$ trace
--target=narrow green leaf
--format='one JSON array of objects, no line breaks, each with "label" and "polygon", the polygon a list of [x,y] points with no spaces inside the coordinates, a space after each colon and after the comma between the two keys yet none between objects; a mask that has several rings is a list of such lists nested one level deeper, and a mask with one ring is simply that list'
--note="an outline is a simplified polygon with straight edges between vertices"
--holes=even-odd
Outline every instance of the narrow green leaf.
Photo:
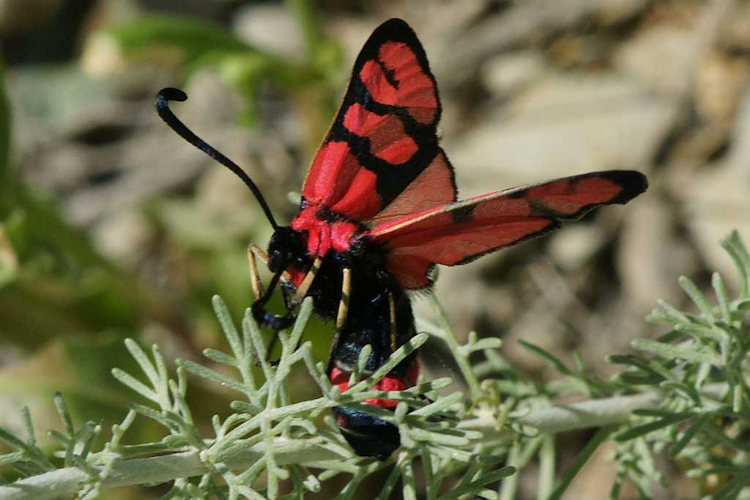
[{"label": "narrow green leaf", "polygon": [[203,350],[203,355],[208,358],[215,362],[230,366],[237,367],[238,365],[236,358],[221,351],[211,348],[207,348]]},{"label": "narrow green leaf", "polygon": [[273,371],[269,362],[265,342],[262,336],[261,331],[249,308],[245,314],[242,321],[243,336],[250,339],[253,348],[266,380],[271,380],[273,377]]},{"label": "narrow green leaf", "polygon": [[73,465],[73,456],[76,443],[74,426],[71,417],[61,393],[57,392],[54,398],[54,403],[60,417],[63,422],[68,435],[67,444],[65,447],[65,456],[64,463],[66,467]]},{"label": "narrow green leaf", "polygon": [[464,495],[476,495],[485,485],[500,481],[515,474],[516,472],[516,468],[512,466],[507,466],[498,470],[485,473],[482,473],[479,479],[461,488],[452,489],[449,493],[441,498],[448,499],[457,499]]},{"label": "narrow green leaf", "polygon": [[11,464],[15,462],[23,460],[26,454],[22,451],[16,451],[18,452],[13,452],[0,455],[0,466]]},{"label": "narrow green leaf", "polygon": [[634,386],[643,385],[658,386],[664,379],[660,376],[656,376],[649,374],[638,374],[631,372],[627,372],[616,375],[618,380],[626,384]]},{"label": "narrow green leaf", "polygon": [[152,356],[157,374],[157,379],[158,383],[154,387],[159,393],[162,398],[162,404],[168,403],[168,387],[167,383],[169,379],[168,373],[164,359],[157,344],[152,344]]},{"label": "narrow green leaf", "polygon": [[576,374],[566,366],[561,360],[542,348],[534,344],[519,339],[519,343],[523,347],[545,360],[555,369],[562,374],[574,376]]},{"label": "narrow green leaf", "polygon": [[471,350],[472,352],[481,350],[490,349],[500,349],[502,346],[502,340],[498,338],[488,337],[478,340],[470,345]]},{"label": "narrow green leaf", "polygon": [[244,359],[244,349],[238,333],[225,302],[223,300],[219,295],[214,295],[212,298],[212,303],[214,311],[218,319],[224,334],[232,350],[235,359]]},{"label": "narrow green leaf", "polygon": [[411,458],[400,463],[402,487],[402,498],[405,500],[417,500],[417,490]]},{"label": "narrow green leaf", "polygon": [[670,456],[677,457],[680,453],[689,443],[698,432],[704,423],[705,421],[705,417],[699,419],[694,423],[687,429],[676,443],[671,447],[670,452]]},{"label": "narrow green leaf", "polygon": [[[460,481],[453,486],[453,490],[460,490],[466,487],[472,483],[476,476],[479,471],[482,464],[480,460],[477,460],[470,463],[467,468],[462,475]],[[425,449],[425,447],[423,446],[420,448]]]},{"label": "narrow green leaf", "polygon": [[563,474],[558,484],[547,499],[550,500],[557,500],[561,497],[572,481],[588,461],[594,453],[609,437],[612,431],[608,428],[601,428],[596,433],[587,443]]},{"label": "narrow green leaf", "polygon": [[727,324],[731,322],[731,316],[726,288],[723,280],[718,272],[714,272],[712,275],[712,285],[718,302],[722,320]]},{"label": "narrow green leaf", "polygon": [[124,342],[131,355],[136,361],[153,386],[158,385],[160,380],[154,367],[141,347],[131,338],[126,338]]},{"label": "narrow green leaf", "polygon": [[722,331],[714,326],[706,326],[698,324],[692,324],[685,323],[674,326],[676,331],[689,335],[697,340],[702,341],[709,340],[717,342],[722,342],[726,336]]},{"label": "narrow green leaf", "polygon": [[374,500],[388,500],[391,496],[391,492],[397,483],[399,479],[400,474],[400,470],[398,467],[394,467],[389,475],[383,483],[383,485],[378,495],[374,497]]},{"label": "narrow green leaf", "polygon": [[636,349],[651,352],[667,359],[682,359],[699,363],[708,363],[721,367],[722,361],[715,351],[705,346],[693,343],[693,345],[685,346],[673,345],[646,339],[636,339],[630,344]]},{"label": "narrow green leaf", "polygon": [[370,344],[366,344],[360,351],[358,357],[357,362],[354,366],[351,374],[349,380],[349,387],[355,384],[359,381],[360,373],[364,372],[372,350],[372,346]]},{"label": "narrow green leaf", "polygon": [[120,382],[146,398],[156,403],[159,403],[159,398],[155,391],[154,391],[138,380],[129,374],[118,368],[115,368],[111,370],[112,375]]},{"label": "narrow green leaf", "polygon": [[70,436],[66,434],[55,429],[52,429],[47,432],[48,437],[56,441],[63,446],[68,446],[72,441]]},{"label": "narrow green leaf", "polygon": [[646,424],[635,427],[623,432],[619,433],[615,436],[615,440],[619,442],[628,441],[682,421],[688,420],[695,417],[695,414],[691,412],[681,412]]},{"label": "narrow green leaf", "polygon": [[312,297],[306,297],[303,301],[300,308],[290,336],[290,345],[294,347],[298,346],[308,322],[313,312],[313,301]]},{"label": "narrow green leaf", "polygon": [[457,403],[463,400],[463,394],[459,392],[454,392],[454,393],[441,397],[434,402],[417,410],[415,410],[409,414],[413,416],[426,417],[447,409]]},{"label": "narrow green leaf", "polygon": [[743,299],[750,297],[750,255],[744,245],[736,229],[726,239],[722,241],[722,246],[732,259],[740,274],[741,278],[741,285],[740,298]]},{"label": "narrow green leaf", "polygon": [[661,309],[653,311],[651,315],[656,315],[664,318],[665,321],[673,324],[688,323],[690,322],[690,318],[680,310],[662,300],[658,300],[657,303]]},{"label": "narrow green leaf", "polygon": [[410,428],[408,434],[414,441],[428,442],[435,445],[441,445],[451,447],[461,447],[469,444],[469,439],[463,435],[453,435],[446,433],[438,433],[416,428]]},{"label": "narrow green leaf", "polygon": [[[612,355],[607,358],[611,363],[631,366],[637,370],[643,372],[646,378],[650,377],[657,381],[657,383],[662,381],[665,378],[663,373],[655,369],[646,361],[633,355]],[[626,372],[620,376],[623,377],[627,375],[633,375]]]},{"label": "narrow green leaf", "polygon": [[142,415],[155,421],[165,427],[170,428],[172,423],[163,415],[159,412],[149,407],[134,403],[129,404],[130,409]]},{"label": "narrow green leaf", "polygon": [[85,460],[89,454],[95,441],[99,436],[101,432],[101,425],[96,425],[92,422],[87,422],[81,429],[78,438],[83,444],[78,455],[82,460]]},{"label": "narrow green leaf", "polygon": [[428,340],[429,335],[425,333],[420,333],[410,339],[403,345],[393,352],[386,362],[382,365],[369,377],[365,380],[358,383],[352,387],[346,392],[358,392],[373,385],[379,380],[387,374],[409,355],[423,345]]},{"label": "narrow green leaf", "polygon": [[539,469],[537,482],[538,486],[539,498],[548,498],[553,490],[553,485],[555,474],[556,457],[555,434],[549,434],[545,436],[538,454]]},{"label": "narrow green leaf", "polygon": [[732,409],[736,414],[741,414],[744,406],[743,402],[744,402],[745,391],[749,389],[745,386],[741,385],[734,385],[732,393]]},{"label": "narrow green leaf", "polygon": [[261,412],[264,408],[259,405],[250,403],[242,401],[232,401],[229,406],[236,412],[242,412],[246,413],[250,415],[255,415]]},{"label": "narrow green leaf", "polygon": [[[36,441],[34,429],[29,408],[25,406],[21,409],[21,413],[24,429],[26,434],[27,444],[32,447],[36,447]],[[70,417],[66,411],[67,419],[63,418],[63,422],[69,430],[72,435],[72,422],[70,422]],[[56,406],[59,393],[56,393],[55,400]]]},{"label": "narrow green leaf", "polygon": [[710,322],[714,321],[713,311],[704,294],[702,293],[694,282],[685,276],[680,276],[678,283],[685,292],[697,306],[703,314]]},{"label": "narrow green leaf", "polygon": [[26,451],[30,447],[22,440],[17,437],[13,434],[1,427],[0,428],[0,440],[5,441],[9,445]]},{"label": "narrow green leaf", "polygon": [[[519,474],[512,474],[503,480],[502,484],[500,486],[500,496],[501,500],[511,500],[515,498],[518,488]],[[521,456],[521,444],[517,441],[512,445],[508,454],[508,462],[513,467],[522,467],[525,463]]]},{"label": "narrow green leaf", "polygon": [[419,396],[432,392],[438,391],[452,384],[452,379],[448,377],[442,377],[429,382],[420,383],[414,386],[399,392],[410,395]]},{"label": "narrow green leaf", "polygon": [[188,371],[198,376],[238,391],[242,393],[247,393],[248,389],[240,382],[225,375],[189,360],[179,360],[178,363]]}]

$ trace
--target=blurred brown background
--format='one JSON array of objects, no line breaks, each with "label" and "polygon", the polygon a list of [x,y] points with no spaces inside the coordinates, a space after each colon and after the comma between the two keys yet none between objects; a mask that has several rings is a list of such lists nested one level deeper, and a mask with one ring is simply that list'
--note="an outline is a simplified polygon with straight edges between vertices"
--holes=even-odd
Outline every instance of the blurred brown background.
[{"label": "blurred brown background", "polygon": [[[630,340],[659,333],[642,319],[659,298],[683,305],[676,278],[683,273],[705,285],[711,270],[720,270],[733,285],[732,267],[717,241],[736,227],[747,238],[750,228],[750,2],[739,0],[692,1],[600,0],[317,2],[254,2],[235,0],[4,0],[0,2],[0,30],[10,122],[4,125],[0,180],[0,426],[18,428],[20,406],[29,405],[41,429],[59,425],[51,409],[51,393],[60,389],[70,400],[76,417],[112,423],[121,417],[130,395],[110,377],[111,366],[131,367],[121,340],[127,336],[161,344],[168,355],[198,358],[203,347],[223,345],[210,305],[211,294],[221,294],[238,319],[251,300],[245,253],[248,241],[265,246],[271,232],[243,184],[175,135],[155,115],[152,98],[162,86],[181,86],[191,98],[174,109],[196,132],[245,168],[262,188],[279,219],[289,221],[296,209],[288,194],[299,190],[309,161],[335,109],[356,53],[374,27],[389,17],[404,17],[421,38],[440,88],[444,109],[441,127],[443,146],[455,167],[462,196],[601,169],[628,168],[647,173],[651,189],[628,206],[603,209],[549,237],[526,243],[459,268],[441,269],[436,291],[458,333],[503,336],[508,357],[543,378],[545,366],[517,347],[516,338],[534,342],[570,361],[577,350],[591,370],[611,374],[605,355],[627,351]],[[603,457],[585,470],[572,492],[576,498],[601,498],[613,480]],[[227,395],[200,393],[202,418],[227,411]],[[311,331],[320,360],[326,357],[330,326],[316,324]]]}]

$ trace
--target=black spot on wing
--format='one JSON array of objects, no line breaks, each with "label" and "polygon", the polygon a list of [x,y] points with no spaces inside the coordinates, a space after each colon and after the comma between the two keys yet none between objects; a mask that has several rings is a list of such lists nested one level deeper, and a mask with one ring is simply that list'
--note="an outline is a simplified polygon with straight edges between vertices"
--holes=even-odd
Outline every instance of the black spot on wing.
[{"label": "black spot on wing", "polygon": [[454,209],[450,211],[451,217],[453,223],[462,223],[470,221],[472,219],[473,213],[477,206],[477,204],[471,204],[465,206]]},{"label": "black spot on wing", "polygon": [[375,60],[382,70],[387,82],[392,86],[397,89],[398,89],[400,83],[395,77],[395,71],[386,67],[384,62],[379,58]]},{"label": "black spot on wing", "polygon": [[[387,206],[429,165],[439,151],[436,129],[441,113],[441,106],[436,82],[430,69],[425,52],[415,33],[405,21],[394,18],[385,22],[375,29],[364,45],[354,64],[350,83],[326,141],[337,140],[346,141],[361,165],[377,175],[376,190],[383,206]],[[386,105],[375,100],[361,80],[360,72],[366,62],[374,61],[384,69],[386,78],[394,87],[399,86],[392,71],[387,69],[379,57],[380,46],[388,42],[401,42],[408,46],[414,53],[421,70],[431,80],[435,93],[437,106],[434,119],[428,124],[422,124],[415,121],[406,108]],[[417,145],[417,151],[407,162],[397,165],[391,164],[370,153],[370,142],[368,138],[359,136],[346,129],[342,124],[347,108],[358,102],[368,110],[380,115],[395,115],[401,120],[405,133],[411,137]]]},{"label": "black spot on wing", "polygon": [[511,199],[518,199],[526,197],[528,193],[529,189],[528,188],[525,188],[521,189],[515,190],[507,194],[507,197]]},{"label": "black spot on wing", "polygon": [[592,203],[582,206],[574,213],[562,214],[556,212],[543,204],[541,200],[529,200],[529,202],[535,210],[542,214],[554,217],[563,220],[575,220],[580,218],[591,210],[599,206],[615,204],[625,204],[648,189],[648,182],[645,176],[641,173],[636,171],[622,170],[612,170],[589,173],[580,175],[569,178],[569,189],[565,191],[570,194],[574,194],[576,190],[576,184],[590,178],[602,178],[617,184],[621,189],[619,193],[610,199],[605,201]]},{"label": "black spot on wing", "polygon": [[648,186],[648,181],[645,175],[637,171],[629,170],[612,170],[608,171],[598,172],[599,176],[614,182],[622,187],[622,191],[614,198],[607,203],[609,204],[624,204],[647,190]]}]

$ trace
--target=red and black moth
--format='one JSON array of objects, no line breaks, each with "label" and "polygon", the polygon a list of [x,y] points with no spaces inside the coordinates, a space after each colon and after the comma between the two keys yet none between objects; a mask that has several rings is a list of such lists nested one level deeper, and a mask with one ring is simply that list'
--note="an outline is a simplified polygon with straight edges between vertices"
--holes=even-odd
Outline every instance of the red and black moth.
[{"label": "red and black moth", "polygon": [[[437,88],[424,51],[413,30],[401,19],[391,19],[375,29],[355,61],[351,79],[339,110],[311,166],[304,184],[299,212],[289,226],[279,226],[254,182],[235,164],[189,131],[168,109],[168,100],[185,101],[187,95],[176,89],[163,89],[156,98],[159,113],[179,134],[239,175],[254,193],[274,229],[267,253],[251,244],[249,253],[256,299],[251,311],[259,322],[275,330],[288,327],[294,318],[294,309],[305,296],[313,297],[316,314],[335,322],[336,331],[328,367],[330,380],[344,391],[363,346],[373,346],[365,370],[372,373],[398,348],[416,333],[408,291],[432,286],[432,266],[463,264],[488,253],[546,233],[600,205],[626,203],[647,189],[647,179],[637,171],[614,170],[595,172],[458,200],[453,168],[438,143],[436,128],[442,112]],[[340,406],[333,411],[342,433],[358,455],[386,459],[400,444],[398,428],[382,419]],[[410,356],[376,384],[376,390],[401,390],[414,385],[419,369],[415,355]],[[284,316],[265,311],[265,304],[280,281],[287,308]],[[257,276],[257,257],[265,261],[273,276],[265,292]],[[367,403],[392,410],[397,402],[379,399]]]}]

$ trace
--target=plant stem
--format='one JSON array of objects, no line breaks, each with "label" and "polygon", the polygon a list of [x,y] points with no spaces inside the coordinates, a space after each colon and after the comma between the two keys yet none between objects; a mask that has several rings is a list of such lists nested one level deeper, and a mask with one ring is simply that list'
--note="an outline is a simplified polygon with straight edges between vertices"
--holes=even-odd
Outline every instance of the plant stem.
[{"label": "plant stem", "polygon": [[443,309],[434,293],[430,293],[427,297],[436,313],[440,323],[438,332],[429,332],[444,340],[451,351],[467,385],[468,385],[472,399],[476,399],[482,396],[482,391],[477,378],[474,374],[468,359],[461,351],[461,347]]},{"label": "plant stem", "polygon": [[[564,405],[558,405],[530,410],[522,410],[513,412],[509,415],[516,423],[534,428],[541,433],[556,433],[594,427],[603,427],[616,424],[621,424],[628,421],[633,411],[639,409],[656,409],[665,397],[665,392],[659,391],[652,391],[638,394],[583,401]],[[463,428],[481,429],[485,428],[494,429],[496,424],[494,415],[488,413],[478,418],[461,422],[459,426]],[[720,396],[728,388],[724,382],[705,386],[700,392],[703,397],[714,399]]]},{"label": "plant stem", "polygon": [[[157,484],[180,478],[197,476],[209,472],[209,464],[202,461],[199,451],[193,451],[155,457],[117,461],[101,483],[102,490],[130,485],[145,484]],[[0,486],[0,500],[41,500],[75,495],[80,489],[84,481],[90,479],[90,475],[81,468],[75,467],[68,467],[19,480],[14,483]],[[274,449],[274,459],[277,465],[297,464],[329,460],[341,460],[345,458],[334,451],[308,441],[292,440],[277,438],[271,445]],[[263,442],[252,446],[243,447],[241,440],[215,459],[214,463],[222,462],[230,469],[246,468],[264,456],[267,444]],[[102,467],[95,468],[101,471]]]},{"label": "plant stem", "polygon": [[530,426],[544,433],[556,433],[585,428],[600,427],[626,422],[630,418],[633,411],[639,409],[649,409],[656,408],[665,396],[660,390],[641,394],[583,401],[566,405],[558,405],[545,408],[541,408],[528,412],[514,412],[510,415],[517,423]]}]

